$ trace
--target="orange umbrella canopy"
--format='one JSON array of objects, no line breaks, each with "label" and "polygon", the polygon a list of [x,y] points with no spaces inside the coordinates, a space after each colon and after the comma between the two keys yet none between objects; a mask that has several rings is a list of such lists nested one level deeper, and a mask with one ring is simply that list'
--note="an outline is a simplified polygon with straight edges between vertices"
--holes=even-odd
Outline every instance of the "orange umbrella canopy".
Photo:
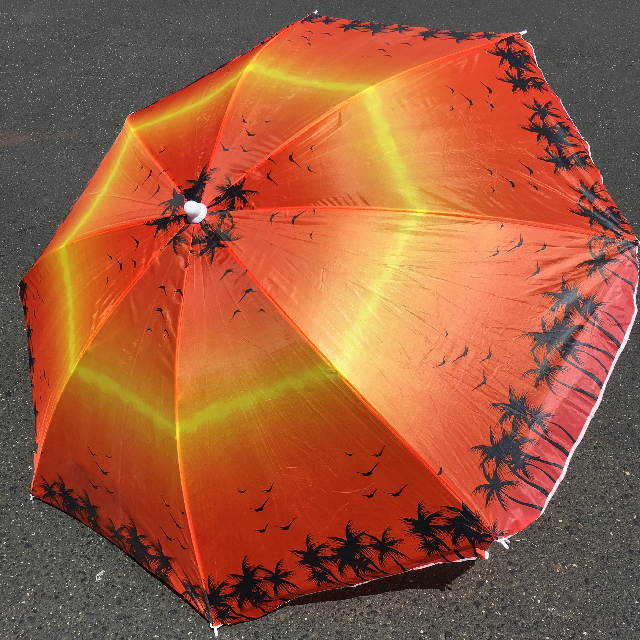
[{"label": "orange umbrella canopy", "polygon": [[599,401],[635,317],[637,239],[606,190],[586,144],[536,65],[533,50],[519,34],[469,33],[349,21],[311,15],[191,85],[128,117],[123,130],[71,212],[19,287],[27,325],[36,419],[36,450],[32,493],[100,532],[191,603],[214,627],[261,616],[290,598],[431,564],[485,556],[491,542],[514,534],[542,514]]}]

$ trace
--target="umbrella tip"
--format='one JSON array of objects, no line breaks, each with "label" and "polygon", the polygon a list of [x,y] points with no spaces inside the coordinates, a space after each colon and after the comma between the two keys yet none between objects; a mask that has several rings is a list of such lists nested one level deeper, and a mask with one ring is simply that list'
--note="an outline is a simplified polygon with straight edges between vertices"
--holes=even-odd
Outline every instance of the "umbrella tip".
[{"label": "umbrella tip", "polygon": [[190,223],[194,224],[202,221],[206,217],[207,213],[207,207],[203,204],[192,200],[188,200],[184,205],[184,210]]}]

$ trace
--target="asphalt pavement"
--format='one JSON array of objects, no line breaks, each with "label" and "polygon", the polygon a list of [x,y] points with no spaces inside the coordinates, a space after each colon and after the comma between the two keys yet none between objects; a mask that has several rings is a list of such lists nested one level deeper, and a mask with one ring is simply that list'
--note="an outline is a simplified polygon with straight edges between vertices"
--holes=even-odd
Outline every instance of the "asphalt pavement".
[{"label": "asphalt pavement", "polygon": [[[545,76],[588,143],[608,190],[637,233],[640,229],[639,133],[640,111],[640,14],[636,1],[482,1],[423,2],[416,0],[330,2],[285,0],[246,1],[134,0],[4,0],[0,6],[0,265],[0,639],[201,639],[214,635],[202,617],[122,552],[86,526],[42,502],[29,500],[34,426],[25,330],[16,284],[40,254],[118,134],[127,115],[180,88],[254,46],[264,38],[316,9],[323,15],[359,20],[471,31],[526,31]],[[570,465],[567,475],[543,516],[513,540],[510,551],[494,544],[488,561],[438,567],[301,599],[259,620],[221,629],[223,639],[345,639],[420,638],[441,640],[490,638],[520,640],[640,638],[640,456],[640,339],[635,329],[613,372],[602,403]]]}]

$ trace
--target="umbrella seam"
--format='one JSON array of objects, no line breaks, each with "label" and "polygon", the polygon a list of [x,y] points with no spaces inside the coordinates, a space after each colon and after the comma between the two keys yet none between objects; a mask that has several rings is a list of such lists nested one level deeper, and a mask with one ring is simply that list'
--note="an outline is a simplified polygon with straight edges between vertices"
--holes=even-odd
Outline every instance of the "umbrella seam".
[{"label": "umbrella seam", "polygon": [[[454,218],[486,221],[505,222],[520,224],[524,226],[574,232],[579,235],[594,236],[593,230],[567,226],[546,224],[541,224],[534,221],[530,221],[519,219],[490,216],[465,212],[451,212],[437,211],[429,209],[410,209],[390,207],[356,207],[324,206],[310,207],[317,210],[376,211],[406,213],[421,213],[426,215],[430,215]],[[264,211],[266,212],[278,208],[279,211],[298,210],[305,205],[301,205],[296,207],[276,207],[260,209],[250,209],[257,212]]]},{"label": "umbrella seam", "polygon": [[[529,227],[549,229],[593,237],[593,230],[567,226],[546,224],[541,224],[537,222],[511,218],[505,218],[488,216],[466,212],[452,212],[436,211],[428,209],[409,209],[389,207],[351,207],[329,206],[311,206],[309,207],[318,210],[373,211],[408,213],[419,213],[436,216],[447,217],[455,219],[503,222]],[[101,235],[129,228],[134,228],[145,225],[155,218],[145,218],[134,222],[108,227],[74,238],[66,244],[61,245],[45,255],[38,258],[38,262],[54,254],[61,249],[72,245],[78,242]],[[277,209],[281,211],[299,210],[301,206],[261,208],[237,210],[238,211],[268,212]],[[211,210],[207,214],[216,214],[217,210]]]},{"label": "umbrella seam", "polygon": [[[567,226],[547,224],[541,224],[537,222],[515,218],[503,218],[492,216],[486,216],[480,213],[437,211],[429,209],[403,209],[399,207],[347,207],[318,206],[310,208],[326,211],[336,210],[341,211],[387,211],[393,213],[421,213],[428,215],[456,218],[463,220],[488,220],[498,222],[502,222],[540,229],[552,229],[556,231],[563,231],[593,237],[593,230]],[[116,231],[143,226],[154,218],[144,218],[125,224],[104,228],[75,238],[67,243],[56,248],[45,256],[47,258],[62,249],[78,242]],[[277,208],[280,211],[296,211],[305,205],[301,205],[297,207],[277,207],[253,209],[238,209],[238,211],[250,211],[261,212],[271,211]],[[207,212],[214,215],[217,210]]]},{"label": "umbrella seam", "polygon": [[125,120],[125,126],[128,126],[134,138],[155,164],[158,167],[163,171],[158,175],[166,174],[167,178],[178,191],[182,191],[173,176],[169,171],[169,169],[161,164],[159,160],[149,147],[145,140],[144,140],[131,121],[131,113]]},{"label": "umbrella seam", "polygon": [[[336,374],[363,404],[396,438],[401,445],[435,478],[436,482],[444,487],[452,496],[463,504],[464,502],[458,491],[440,476],[436,472],[431,466],[405,439],[364,397],[348,380],[343,377],[332,363],[301,329],[264,288],[255,277],[233,252],[226,246],[228,253],[246,272],[282,315],[285,319],[302,337],[320,357],[324,361],[334,370]],[[491,531],[486,523],[480,518],[486,530]]]},{"label": "umbrella seam", "polygon": [[[162,166],[135,128],[131,122],[131,113],[124,122],[118,138],[125,133],[124,146],[116,160],[119,165],[123,155],[128,151],[129,142],[129,138],[133,137],[153,163],[162,170],[158,175],[167,174],[166,177],[175,188],[180,189],[175,180],[168,172],[168,169]],[[50,255],[80,239],[87,237],[91,237],[95,234],[90,234],[86,236],[72,237],[84,223],[86,218],[93,210],[99,200],[110,196],[105,196],[103,188],[94,194],[88,205],[89,212],[85,212],[75,226],[66,233],[67,237],[62,240],[58,247],[47,253],[48,245],[34,263],[32,268],[36,266],[39,262]],[[67,222],[75,206],[75,202],[67,217],[63,222],[63,224]],[[52,241],[56,239],[58,233],[57,230],[53,237]],[[109,154],[100,162],[100,168]],[[109,153],[112,151],[116,144],[115,141]],[[80,195],[78,199],[82,197],[86,191],[86,187],[84,192]],[[93,176],[87,186],[91,183],[95,176]],[[123,225],[123,229],[131,225]]]},{"label": "umbrella seam", "polygon": [[[184,275],[182,289],[183,296],[182,296],[176,331],[176,342],[174,364],[174,410],[176,449],[181,489],[187,520],[187,524],[201,583],[206,593],[206,585],[205,578],[202,566],[202,561],[194,531],[189,500],[186,489],[180,440],[179,426],[178,393],[178,371],[181,333],[182,329],[186,290],[186,286],[190,263],[187,263],[184,270]],[[193,230],[189,242],[189,251],[191,251],[193,236]]]},{"label": "umbrella seam", "polygon": [[225,110],[213,147],[207,167],[211,167],[215,158],[218,146],[226,129],[226,125],[229,119],[231,107],[234,104],[240,89],[249,73],[256,61],[271,45],[275,41],[283,34],[291,29],[302,22],[300,20],[289,25],[274,35],[261,47],[257,51],[245,68],[237,83],[231,96],[225,108]]},{"label": "umbrella seam", "polygon": [[[430,65],[483,48],[487,50],[490,45],[483,43],[483,44],[472,47],[443,56],[411,67],[373,84],[365,89],[344,100],[319,116],[301,129],[273,150],[266,156],[238,177],[236,183],[245,178],[251,173],[267,162],[271,156],[282,151],[288,145],[299,138],[312,128],[338,111],[378,88],[383,85]],[[227,107],[228,109],[238,90],[240,85],[242,78],[236,86],[236,90]],[[498,34],[501,36],[519,35],[518,31],[514,33]],[[215,141],[217,146],[218,140]]]},{"label": "umbrella seam", "polygon": [[[130,115],[134,115],[150,108],[160,103],[167,98],[173,96],[183,90],[194,85],[217,72],[223,70],[233,62],[239,59],[265,44],[271,39],[279,34],[279,32],[277,32],[271,36],[264,39],[247,51],[234,57],[216,68],[208,72],[177,90],[165,95]],[[288,28],[301,21],[296,21],[283,28],[283,30]],[[147,128],[149,125],[145,123],[140,128]]]}]

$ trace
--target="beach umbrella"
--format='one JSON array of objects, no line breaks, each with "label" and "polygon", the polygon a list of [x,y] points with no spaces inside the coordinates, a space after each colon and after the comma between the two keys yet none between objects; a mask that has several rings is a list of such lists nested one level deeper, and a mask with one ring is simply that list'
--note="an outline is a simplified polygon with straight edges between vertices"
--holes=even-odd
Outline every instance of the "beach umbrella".
[{"label": "beach umbrella", "polygon": [[532,48],[519,33],[473,33],[343,20],[313,15],[288,27],[199,81],[128,117],[118,138],[19,290],[26,321],[36,419],[33,495],[68,513],[110,540],[193,605],[214,627],[259,617],[292,598],[433,564],[485,557],[492,541],[505,541],[542,514],[597,406],[636,315],[637,240],[608,193],[585,142],[538,68]]}]

